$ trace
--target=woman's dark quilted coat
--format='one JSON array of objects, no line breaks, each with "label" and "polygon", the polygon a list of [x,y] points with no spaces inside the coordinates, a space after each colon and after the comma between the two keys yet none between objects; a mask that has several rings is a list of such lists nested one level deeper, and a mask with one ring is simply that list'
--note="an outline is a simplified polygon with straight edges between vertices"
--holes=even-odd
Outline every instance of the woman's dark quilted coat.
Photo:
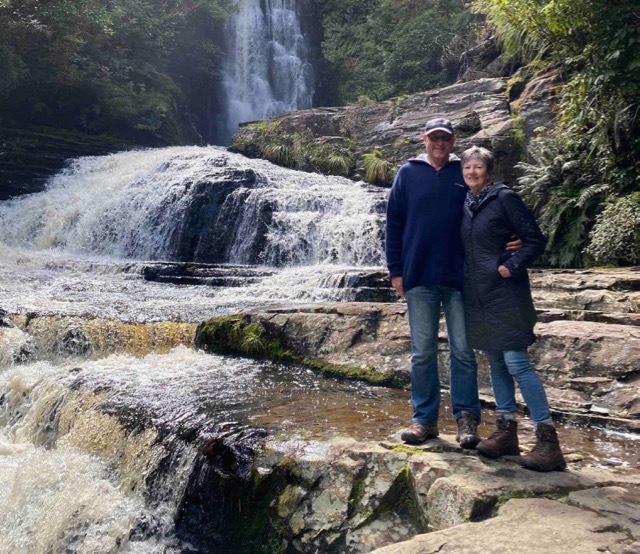
[{"label": "woman's dark quilted coat", "polygon": [[[546,240],[539,228],[532,213],[524,204],[518,195],[502,183],[495,183],[485,198],[473,212],[469,206],[465,205],[461,233],[465,254],[464,288],[465,314],[468,341],[473,348],[485,350],[510,350],[524,348],[536,341],[533,332],[536,319],[527,272],[527,268],[544,250]],[[519,251],[512,255],[504,249],[514,233],[524,242]],[[497,270],[501,264],[509,269],[512,276],[504,279]]]}]

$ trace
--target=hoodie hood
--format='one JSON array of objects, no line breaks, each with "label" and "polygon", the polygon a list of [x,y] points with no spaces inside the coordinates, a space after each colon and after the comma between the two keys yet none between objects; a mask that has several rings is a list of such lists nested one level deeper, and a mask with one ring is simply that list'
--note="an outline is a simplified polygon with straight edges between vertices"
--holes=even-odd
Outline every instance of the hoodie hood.
[{"label": "hoodie hood", "polygon": [[[422,153],[422,154],[408,160],[408,162],[416,162],[426,164],[431,166],[426,153]],[[449,156],[449,162],[447,163],[450,163],[454,161],[458,161],[461,159],[456,155],[452,153]]]}]

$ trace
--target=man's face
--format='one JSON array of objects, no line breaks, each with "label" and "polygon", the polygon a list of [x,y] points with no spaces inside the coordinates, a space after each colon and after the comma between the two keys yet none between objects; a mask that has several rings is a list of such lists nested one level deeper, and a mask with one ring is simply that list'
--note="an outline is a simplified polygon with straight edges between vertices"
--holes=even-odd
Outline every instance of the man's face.
[{"label": "man's face", "polygon": [[438,168],[440,168],[447,164],[449,160],[449,156],[453,148],[455,141],[455,136],[442,131],[438,130],[428,134],[430,135],[423,134],[423,139],[425,143],[427,154],[430,162]]}]

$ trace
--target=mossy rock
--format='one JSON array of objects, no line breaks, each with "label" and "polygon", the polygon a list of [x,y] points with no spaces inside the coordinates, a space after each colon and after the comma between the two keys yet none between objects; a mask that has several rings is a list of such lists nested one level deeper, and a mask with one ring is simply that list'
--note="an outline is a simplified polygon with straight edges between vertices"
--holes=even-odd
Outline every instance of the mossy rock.
[{"label": "mossy rock", "polygon": [[326,361],[298,354],[292,348],[287,348],[282,337],[276,335],[276,330],[267,331],[262,323],[253,321],[246,315],[233,315],[212,318],[201,324],[196,331],[195,346],[203,350],[220,354],[225,354],[249,356],[260,359],[266,359],[286,364],[296,364],[315,370],[326,376],[363,381],[376,385],[400,388],[405,384],[392,372],[380,372],[370,367],[357,367],[333,364]]}]

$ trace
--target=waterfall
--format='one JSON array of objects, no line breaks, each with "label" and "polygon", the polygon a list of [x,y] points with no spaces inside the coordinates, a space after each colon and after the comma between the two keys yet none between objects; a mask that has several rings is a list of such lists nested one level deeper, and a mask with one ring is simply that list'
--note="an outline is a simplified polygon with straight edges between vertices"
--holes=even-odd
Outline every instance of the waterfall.
[{"label": "waterfall", "polygon": [[298,10],[300,9],[298,0],[239,0],[236,14],[230,18],[226,30],[228,57],[223,73],[223,88],[226,99],[226,127],[225,138],[227,143],[241,122],[267,118],[283,112],[312,107],[314,92],[314,74],[309,54],[310,46],[306,37],[302,34]]},{"label": "waterfall", "polygon": [[42,250],[54,249],[75,254],[107,256],[120,259],[164,260],[292,266],[323,264],[369,266],[382,265],[382,236],[386,191],[341,178],[288,170],[261,160],[250,160],[217,147],[186,147],[122,153],[101,157],[81,158],[52,180],[46,192],[3,203],[0,207],[0,234],[5,245]]},{"label": "waterfall", "polygon": [[[288,170],[262,160],[250,160],[219,147],[181,147],[129,152],[77,159],[49,182],[44,192],[0,203],[0,479],[8,485],[0,490],[0,552],[55,552],[236,552],[239,530],[252,520],[252,491],[245,486],[264,434],[317,428],[318,437],[329,437],[368,420],[393,423],[384,429],[367,422],[366,431],[384,437],[400,424],[375,410],[388,408],[388,398],[381,404],[377,390],[367,388],[358,400],[352,384],[318,383],[318,376],[306,370],[213,355],[190,349],[197,324],[213,316],[245,311],[253,306],[347,299],[364,266],[381,265],[386,191],[346,179]],[[338,426],[317,418],[310,405],[334,416]],[[397,396],[392,414],[406,407],[406,397]],[[279,460],[270,454],[267,470]],[[179,281],[184,274],[193,282]]]}]

